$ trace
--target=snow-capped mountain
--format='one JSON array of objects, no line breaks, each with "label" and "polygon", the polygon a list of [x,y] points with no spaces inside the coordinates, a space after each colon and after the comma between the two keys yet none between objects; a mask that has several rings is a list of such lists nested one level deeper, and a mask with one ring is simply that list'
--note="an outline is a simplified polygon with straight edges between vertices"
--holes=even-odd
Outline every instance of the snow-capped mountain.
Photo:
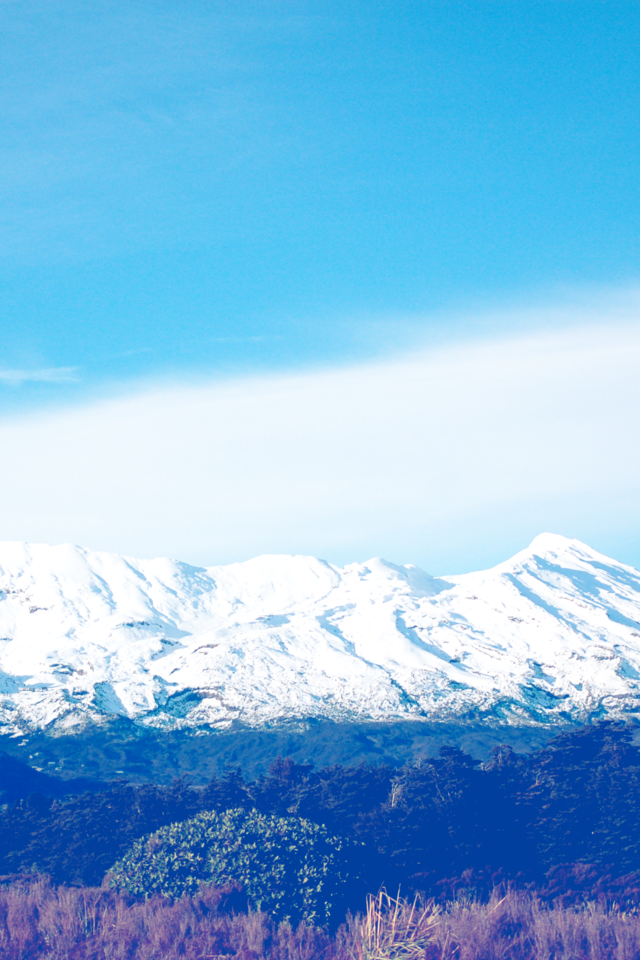
[{"label": "snow-capped mountain", "polygon": [[48,728],[58,732],[121,714],[153,728],[224,727],[237,720],[251,727],[278,720],[311,717],[358,721],[403,719],[456,720],[471,718],[520,724],[552,723],[640,713],[640,572],[597,553],[578,541],[544,533],[514,558],[487,571],[437,579],[412,566],[399,566],[380,559],[341,568],[304,556],[264,556],[242,563],[203,569],[167,559],[135,560],[67,545],[0,543],[0,734]]}]

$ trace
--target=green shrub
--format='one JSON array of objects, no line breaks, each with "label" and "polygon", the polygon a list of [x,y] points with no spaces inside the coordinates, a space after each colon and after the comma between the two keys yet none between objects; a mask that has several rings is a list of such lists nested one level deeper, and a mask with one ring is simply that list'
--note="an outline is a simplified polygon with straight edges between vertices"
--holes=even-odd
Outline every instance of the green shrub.
[{"label": "green shrub", "polygon": [[242,884],[252,909],[268,911],[276,920],[288,919],[297,923],[301,918],[319,925],[326,925],[344,906],[346,896],[355,879],[348,861],[353,861],[355,845],[344,839],[330,835],[326,828],[297,817],[281,817],[262,814],[255,810],[232,809],[222,813],[206,812],[186,821],[169,825],[135,842],[132,848],[110,871],[111,886],[146,897],[159,893],[174,898],[195,893],[201,883],[223,884],[234,881]]}]

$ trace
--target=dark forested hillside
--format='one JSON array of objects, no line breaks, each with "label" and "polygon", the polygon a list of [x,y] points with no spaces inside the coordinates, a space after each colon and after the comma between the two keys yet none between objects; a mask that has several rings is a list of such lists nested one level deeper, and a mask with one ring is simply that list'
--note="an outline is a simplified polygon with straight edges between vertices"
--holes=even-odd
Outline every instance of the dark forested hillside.
[{"label": "dark forested hillside", "polygon": [[49,874],[55,882],[99,884],[108,868],[141,836],[204,811],[241,807],[284,816],[298,816],[326,826],[333,834],[354,837],[369,888],[420,889],[435,894],[470,888],[479,892],[505,880],[534,885],[550,894],[595,894],[602,889],[634,891],[640,872],[640,751],[633,743],[634,727],[605,722],[563,735],[532,754],[518,754],[508,747],[496,747],[484,765],[451,746],[442,748],[438,757],[401,766],[363,764],[353,767],[332,766],[319,769],[287,759],[277,759],[266,774],[248,780],[237,766],[200,788],[179,779],[170,786],[137,786],[118,781],[102,791],[53,800],[38,792],[5,808],[0,817],[0,872],[6,875],[29,871]]},{"label": "dark forested hillside", "polygon": [[105,782],[121,777],[136,783],[170,784],[173,780],[185,776],[201,786],[231,766],[241,766],[246,775],[254,777],[265,772],[276,757],[290,757],[298,763],[312,763],[317,768],[338,764],[348,766],[362,762],[395,766],[436,756],[441,746],[456,745],[475,758],[486,760],[494,746],[507,743],[521,753],[542,747],[556,734],[572,728],[534,727],[487,723],[480,718],[455,723],[433,722],[421,720],[359,723],[312,720],[279,723],[266,727],[252,728],[235,722],[226,730],[153,730],[122,716],[96,726],[53,736],[39,730],[25,737],[0,736],[0,751],[62,778],[91,777]]},{"label": "dark forested hillside", "polygon": [[0,804],[12,803],[16,800],[27,797],[34,792],[39,792],[47,796],[60,797],[88,792],[95,792],[106,787],[105,783],[85,777],[72,778],[63,780],[58,777],[50,776],[38,769],[0,751]]}]

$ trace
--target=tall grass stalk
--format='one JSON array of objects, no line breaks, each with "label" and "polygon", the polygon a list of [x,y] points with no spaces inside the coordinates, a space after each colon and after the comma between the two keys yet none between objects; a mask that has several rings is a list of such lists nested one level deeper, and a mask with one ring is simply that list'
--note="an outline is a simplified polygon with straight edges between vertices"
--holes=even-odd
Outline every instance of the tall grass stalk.
[{"label": "tall grass stalk", "polygon": [[354,955],[357,960],[422,960],[426,947],[433,939],[440,909],[431,902],[425,903],[417,895],[411,903],[399,897],[391,897],[384,888],[375,896],[370,895],[367,899],[366,913],[362,919],[355,919],[355,930]]}]

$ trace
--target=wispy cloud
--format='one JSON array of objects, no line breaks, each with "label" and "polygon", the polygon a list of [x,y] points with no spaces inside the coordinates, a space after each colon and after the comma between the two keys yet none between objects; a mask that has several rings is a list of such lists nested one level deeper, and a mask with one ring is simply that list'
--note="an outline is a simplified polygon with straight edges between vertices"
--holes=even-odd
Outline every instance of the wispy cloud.
[{"label": "wispy cloud", "polygon": [[417,351],[403,358],[305,374],[242,379],[205,385],[146,389],[128,397],[0,422],[0,450],[10,469],[0,473],[0,529],[4,538],[77,542],[135,555],[172,555],[196,562],[224,562],[266,552],[314,553],[341,562],[381,554],[402,562],[417,562],[438,574],[507,557],[545,528],[576,537],[627,560],[640,538],[640,448],[635,441],[640,414],[640,326],[637,322],[537,333]]},{"label": "wispy cloud", "polygon": [[0,381],[8,384],[19,385],[26,382],[53,383],[63,383],[74,382],[79,379],[77,367],[59,367],[55,368],[33,369],[0,369]]},{"label": "wispy cloud", "polygon": [[282,335],[272,334],[267,335],[242,335],[236,336],[232,335],[211,337],[211,342],[220,343],[244,343],[267,342],[283,339]]}]

